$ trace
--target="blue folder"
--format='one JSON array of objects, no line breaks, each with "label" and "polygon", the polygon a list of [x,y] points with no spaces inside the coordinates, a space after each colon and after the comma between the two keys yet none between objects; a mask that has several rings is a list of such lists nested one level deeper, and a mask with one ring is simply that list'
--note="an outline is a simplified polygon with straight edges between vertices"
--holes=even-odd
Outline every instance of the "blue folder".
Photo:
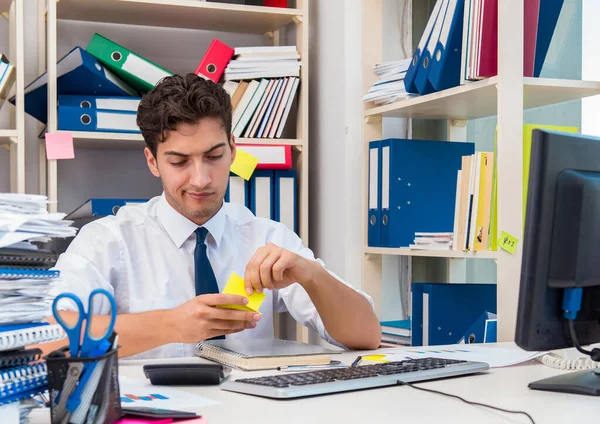
[{"label": "blue folder", "polygon": [[431,33],[440,12],[443,0],[437,0],[432,12],[427,23],[418,45],[413,55],[413,59],[407,71],[404,81],[406,91],[410,93],[419,94],[415,83],[416,76],[422,62],[422,54],[430,38]]},{"label": "blue folder", "polygon": [[256,216],[270,219],[274,219],[273,196],[274,198],[274,172],[271,170],[258,170],[254,172],[250,181],[250,211]]},{"label": "blue folder", "polygon": [[441,34],[437,44],[429,73],[429,81],[435,91],[439,91],[460,85],[461,60],[464,17],[464,10],[465,4],[464,0],[450,0]]},{"label": "blue folder", "polygon": [[445,24],[446,16],[446,12],[448,8],[448,2],[453,0],[441,0],[443,1],[434,26],[429,37],[429,39],[424,49],[421,54],[421,66],[418,68],[414,83],[420,95],[425,95],[433,92],[435,90],[429,80],[429,76],[435,52],[440,36],[442,29]]},{"label": "blue folder", "polygon": [[540,4],[538,20],[534,66],[534,77],[539,77],[554,33],[564,1],[565,0],[540,0]]},{"label": "blue folder", "polygon": [[[407,247],[414,242],[415,232],[452,232],[454,227],[455,200],[456,196],[457,172],[462,166],[462,157],[474,154],[474,143],[402,139],[387,139],[381,141],[382,151],[382,176],[390,175],[387,179],[382,177],[381,238],[381,247]],[[384,204],[387,195],[389,199],[389,206]]]},{"label": "blue folder", "polygon": [[127,205],[146,203],[150,199],[120,198],[91,198],[84,203],[69,214],[65,219],[72,220],[83,217],[117,215],[116,214],[121,207]]},{"label": "blue folder", "polygon": [[91,95],[58,95],[58,106],[68,106],[82,108],[113,110],[128,111],[137,112],[141,97],[125,96],[103,96]]},{"label": "blue folder", "polygon": [[[76,47],[57,63],[57,94],[88,94],[112,96],[139,96],[139,93],[129,86],[101,64],[92,56],[80,47]],[[44,73],[25,88],[25,112],[36,118],[43,123],[47,123],[47,73]],[[16,100],[14,96],[10,101],[14,104]]]},{"label": "blue folder", "polygon": [[411,337],[413,346],[435,345],[456,344],[462,339],[465,333],[482,314],[487,311],[496,311],[497,292],[495,284],[474,284],[412,283],[412,320]]},{"label": "blue folder", "polygon": [[107,132],[130,133],[142,133],[136,123],[137,113],[128,111],[102,110],[68,106],[58,106],[58,130],[77,131]]},{"label": "blue folder", "polygon": [[368,193],[368,246],[375,247],[381,247],[381,242],[380,232],[381,230],[381,169],[381,141],[371,141],[369,144],[369,170]]},{"label": "blue folder", "polygon": [[297,204],[297,175],[296,170],[276,170],[274,173],[274,189],[273,204],[274,220],[285,225],[291,230],[298,233]]},{"label": "blue folder", "polygon": [[485,311],[467,330],[459,342],[460,344],[487,343],[495,343],[497,340],[497,314],[488,311]]},{"label": "blue folder", "polygon": [[240,204],[250,208],[250,187],[249,182],[241,177],[237,176],[236,174],[230,173],[229,181],[226,192],[224,201],[233,203]]}]

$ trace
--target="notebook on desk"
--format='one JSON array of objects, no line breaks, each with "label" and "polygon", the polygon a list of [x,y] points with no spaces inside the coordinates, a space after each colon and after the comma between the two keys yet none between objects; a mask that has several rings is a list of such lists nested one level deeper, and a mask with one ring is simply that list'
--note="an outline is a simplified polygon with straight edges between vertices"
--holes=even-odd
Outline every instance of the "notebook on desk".
[{"label": "notebook on desk", "polygon": [[280,366],[303,365],[320,365],[330,363],[332,354],[341,353],[319,346],[278,339],[250,339],[240,340],[226,339],[222,340],[211,340],[199,342],[196,347],[196,355],[238,369],[248,371],[270,369],[275,369]]}]

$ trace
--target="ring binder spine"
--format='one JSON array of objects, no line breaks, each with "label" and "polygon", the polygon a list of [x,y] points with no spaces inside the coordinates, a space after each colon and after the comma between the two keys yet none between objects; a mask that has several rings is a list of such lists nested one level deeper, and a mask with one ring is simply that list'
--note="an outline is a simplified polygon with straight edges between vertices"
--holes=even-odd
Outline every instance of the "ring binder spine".
[{"label": "ring binder spine", "polygon": [[45,363],[42,363],[29,366],[8,369],[0,372],[0,403],[6,398],[13,395],[18,395],[22,393],[45,387],[48,381],[48,377],[47,368]]},{"label": "ring binder spine", "polygon": [[60,277],[60,271],[56,270],[41,270],[37,269],[17,268],[12,268],[0,267],[0,279],[21,279],[25,278],[34,279],[52,279]]},{"label": "ring binder spine", "polygon": [[16,367],[20,366],[24,366],[31,363],[36,362],[42,359],[42,351],[39,349],[30,349],[26,350],[4,353],[0,353],[0,369]]},{"label": "ring binder spine", "polygon": [[59,324],[27,328],[0,333],[0,351],[12,350],[32,344],[36,344],[46,342],[58,341],[66,337],[66,334]]}]

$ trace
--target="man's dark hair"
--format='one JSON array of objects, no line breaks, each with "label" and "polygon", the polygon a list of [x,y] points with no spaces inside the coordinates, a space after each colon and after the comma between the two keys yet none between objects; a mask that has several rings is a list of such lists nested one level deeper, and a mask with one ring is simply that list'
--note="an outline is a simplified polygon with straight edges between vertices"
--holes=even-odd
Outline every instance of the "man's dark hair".
[{"label": "man's dark hair", "polygon": [[232,109],[230,95],[219,85],[189,72],[186,76],[176,75],[163,78],[154,88],[143,96],[137,111],[137,122],[147,146],[156,158],[158,143],[165,141],[170,131],[175,131],[180,123],[195,124],[203,117],[216,117],[220,118],[229,141],[231,140],[232,120]]}]

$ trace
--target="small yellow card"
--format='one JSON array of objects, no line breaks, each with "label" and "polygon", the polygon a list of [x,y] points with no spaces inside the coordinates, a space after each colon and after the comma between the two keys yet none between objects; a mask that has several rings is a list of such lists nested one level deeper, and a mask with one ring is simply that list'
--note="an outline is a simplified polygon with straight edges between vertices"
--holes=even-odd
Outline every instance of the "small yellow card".
[{"label": "small yellow card", "polygon": [[230,171],[238,175],[246,180],[250,179],[259,161],[257,158],[239,148],[236,151],[236,155],[235,159],[230,168]]},{"label": "small yellow card", "polygon": [[385,354],[375,354],[373,355],[364,356],[363,355],[362,360],[368,361],[372,361],[382,363],[391,362],[387,359]]},{"label": "small yellow card", "polygon": [[222,293],[242,296],[248,298],[249,301],[247,305],[235,305],[231,304],[219,305],[216,307],[231,309],[235,309],[244,311],[259,312],[259,309],[266,296],[264,292],[261,294],[254,292],[248,296],[246,292],[243,278],[233,272]]},{"label": "small yellow card", "polygon": [[518,241],[518,239],[502,230],[498,243],[499,247],[511,254],[515,253]]}]

